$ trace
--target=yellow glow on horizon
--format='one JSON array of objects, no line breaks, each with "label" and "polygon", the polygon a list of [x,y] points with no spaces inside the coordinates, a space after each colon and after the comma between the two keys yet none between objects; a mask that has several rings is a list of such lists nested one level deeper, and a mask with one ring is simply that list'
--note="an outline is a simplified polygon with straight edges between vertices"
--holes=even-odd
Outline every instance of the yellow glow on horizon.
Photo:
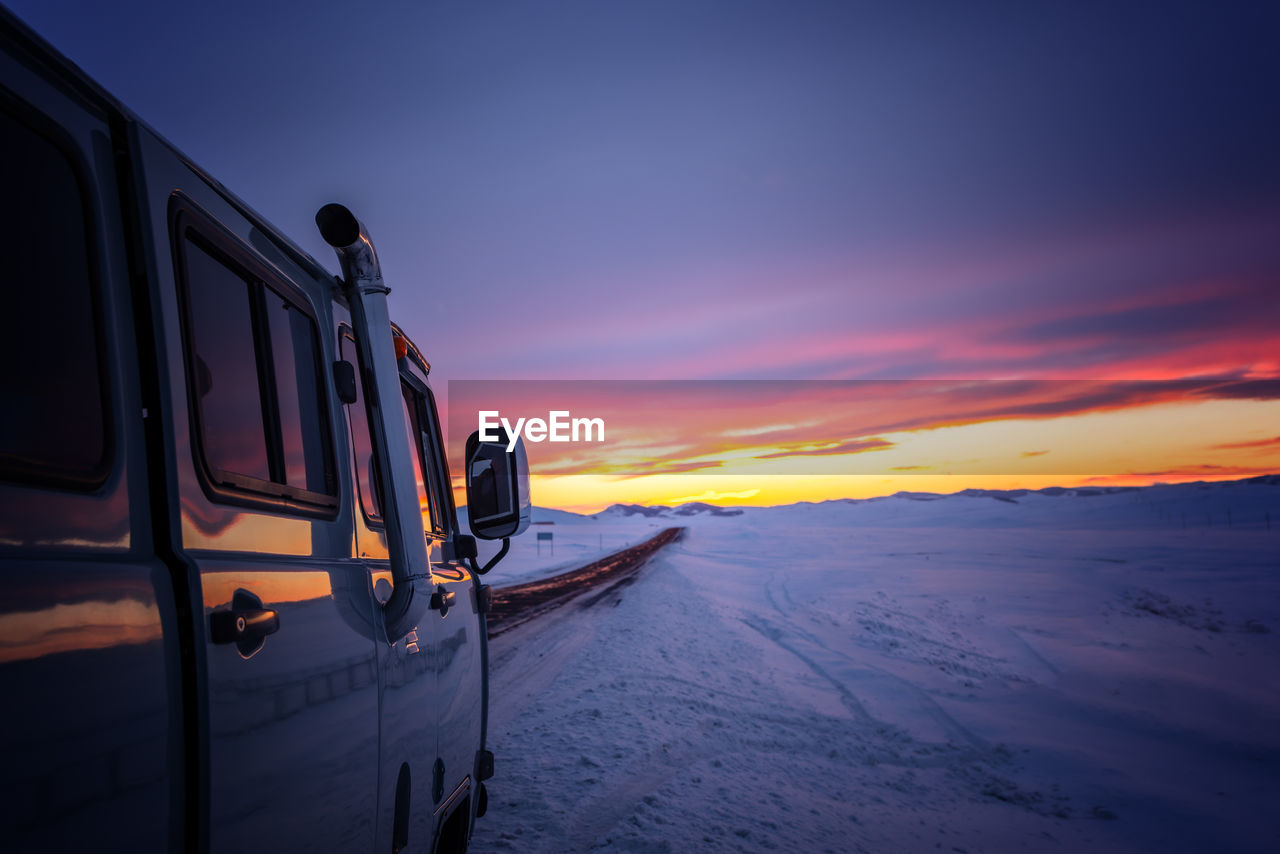
[{"label": "yellow glow on horizon", "polygon": [[722,502],[732,499],[750,499],[759,493],[760,489],[749,489],[744,491],[734,492],[718,492],[714,490],[707,490],[699,494],[671,499],[671,503],[678,504],[697,502]]},{"label": "yellow glow on horizon", "polygon": [[[860,453],[776,459],[758,458],[777,449],[736,450],[721,457],[722,467],[684,473],[624,476],[610,474],[532,475],[535,504],[590,514],[615,503],[677,504],[689,501],[756,506],[888,495],[901,491],[950,493],[967,488],[1010,489],[1231,479],[1280,470],[1280,443],[1270,443],[1280,423],[1280,400],[1216,400],[1171,402],[1056,417],[1008,419],[884,434],[894,446]],[[796,474],[800,465],[809,471],[826,469],[834,474]],[[677,465],[688,460],[676,456],[669,461]]]},{"label": "yellow glow on horizon", "polygon": [[[760,487],[749,499],[701,499],[706,503],[727,506],[771,506],[849,498],[860,499],[886,496],[901,492],[955,493],[969,488],[1000,490],[1036,490],[1050,487],[1129,486],[1198,481],[1232,480],[1247,476],[1240,474],[1215,475],[1209,474],[1153,476],[1121,475],[962,475],[886,476],[846,475],[770,476],[752,482]],[[532,490],[535,505],[591,515],[615,503],[630,503],[674,506],[687,501],[678,484],[655,482],[667,477],[680,478],[687,490],[693,477],[709,491],[716,491],[717,486],[729,492],[750,478],[738,476],[651,475],[632,479],[625,485],[607,476],[582,476],[571,486],[561,483],[562,477],[538,478]],[[583,478],[598,479],[598,484],[585,483]]]}]

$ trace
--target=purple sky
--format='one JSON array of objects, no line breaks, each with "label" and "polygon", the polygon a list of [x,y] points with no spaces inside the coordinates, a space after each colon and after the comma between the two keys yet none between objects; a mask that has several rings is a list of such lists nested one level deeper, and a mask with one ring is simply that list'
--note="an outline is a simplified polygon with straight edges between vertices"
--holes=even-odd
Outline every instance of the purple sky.
[{"label": "purple sky", "polygon": [[334,270],[310,217],[327,200],[347,203],[370,227],[393,290],[393,310],[444,378],[817,378],[951,376],[1179,376],[1187,373],[1276,372],[1280,249],[1280,5],[1060,4],[1047,11],[1037,4],[697,2],[398,3],[230,2],[212,3],[19,1],[10,7],[190,156]]}]

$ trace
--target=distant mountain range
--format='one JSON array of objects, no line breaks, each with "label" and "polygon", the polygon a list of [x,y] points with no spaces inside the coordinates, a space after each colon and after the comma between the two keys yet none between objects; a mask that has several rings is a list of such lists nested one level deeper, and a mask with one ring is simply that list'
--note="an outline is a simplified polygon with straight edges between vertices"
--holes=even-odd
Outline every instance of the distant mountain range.
[{"label": "distant mountain range", "polygon": [[535,518],[549,518],[555,514],[565,514],[559,518],[572,517],[603,520],[642,517],[657,519],[740,516],[749,511],[811,507],[837,507],[843,505],[883,504],[889,502],[939,502],[962,498],[984,498],[1005,504],[1020,504],[1030,496],[1083,498],[1134,493],[1173,495],[1220,488],[1259,486],[1280,486],[1280,474],[1271,474],[1232,481],[1202,482],[1145,486],[1049,487],[1036,490],[1023,489],[995,490],[971,488],[948,494],[902,491],[889,496],[860,499],[835,499],[819,502],[801,502],[769,508],[749,507],[726,507],[700,502],[692,502],[674,506],[617,503],[595,514],[580,516],[563,511],[535,508]]},{"label": "distant mountain range", "polygon": [[594,518],[613,518],[637,516],[669,518],[697,516],[733,516],[742,515],[744,511],[739,508],[728,508],[701,502],[690,502],[673,507],[662,505],[614,504],[599,513],[594,514]]}]

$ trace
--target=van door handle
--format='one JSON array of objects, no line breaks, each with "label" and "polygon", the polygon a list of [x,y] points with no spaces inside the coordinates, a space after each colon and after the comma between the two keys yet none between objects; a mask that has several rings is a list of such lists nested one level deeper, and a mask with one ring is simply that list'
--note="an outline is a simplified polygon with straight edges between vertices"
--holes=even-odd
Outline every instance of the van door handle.
[{"label": "van door handle", "polygon": [[243,589],[237,589],[233,595],[231,606],[228,610],[213,611],[210,615],[210,640],[216,644],[234,643],[241,656],[247,659],[261,648],[267,635],[275,633],[280,628],[278,611],[264,608],[261,600],[255,595]]},{"label": "van door handle", "polygon": [[456,600],[456,593],[448,591],[444,585],[440,584],[435,592],[432,593],[430,599],[430,607],[440,612],[441,616],[445,616]]}]

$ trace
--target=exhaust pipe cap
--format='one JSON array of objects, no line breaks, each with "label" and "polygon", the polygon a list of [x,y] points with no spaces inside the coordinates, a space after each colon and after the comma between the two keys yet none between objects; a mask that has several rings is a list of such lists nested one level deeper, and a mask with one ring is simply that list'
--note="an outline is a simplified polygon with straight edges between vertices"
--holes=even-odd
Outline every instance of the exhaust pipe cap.
[{"label": "exhaust pipe cap", "polygon": [[354,215],[343,205],[336,203],[330,203],[319,209],[315,216],[315,221],[324,240],[334,248],[345,248],[357,242],[361,234],[361,225]]}]

